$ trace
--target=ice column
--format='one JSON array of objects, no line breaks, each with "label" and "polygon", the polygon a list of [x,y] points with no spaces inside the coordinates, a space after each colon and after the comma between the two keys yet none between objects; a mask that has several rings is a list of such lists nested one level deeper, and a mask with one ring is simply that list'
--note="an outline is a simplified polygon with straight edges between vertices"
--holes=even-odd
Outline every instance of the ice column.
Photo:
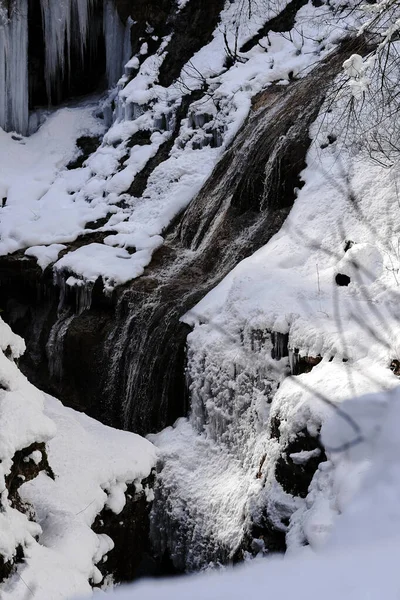
[{"label": "ice column", "polygon": [[129,17],[125,26],[119,16],[114,0],[104,0],[104,10],[103,27],[105,40],[106,54],[106,74],[109,87],[114,86],[124,73],[124,67],[131,57],[131,45],[130,34],[132,21]]},{"label": "ice column", "polygon": [[[28,0],[0,0],[0,127],[8,131],[15,131],[24,135],[28,133],[29,115],[28,50]],[[42,12],[45,54],[45,81],[49,104],[57,90],[56,86],[68,77],[72,54],[81,56],[82,64],[85,59],[87,46],[95,41],[89,39],[89,25],[95,9],[97,0],[39,0]],[[119,17],[114,0],[103,0],[104,15],[103,26],[106,49],[106,73],[109,87],[113,87],[124,73],[124,66],[131,56],[131,46],[130,33],[132,22],[130,18],[125,26]]]},{"label": "ice column", "polygon": [[[69,75],[68,71],[69,65],[65,64],[67,57],[68,63],[73,47],[77,47],[83,62],[88,38],[88,26],[91,8],[94,0],[40,0],[42,9],[45,49],[45,76],[48,99],[52,98],[52,88],[56,81],[59,73],[64,77]],[[67,53],[64,52],[67,47]]]},{"label": "ice column", "polygon": [[27,63],[28,41],[28,21],[27,0],[12,0],[8,5],[0,0],[0,127],[6,130],[14,130],[23,134],[27,134],[29,117],[28,110],[28,72]]}]

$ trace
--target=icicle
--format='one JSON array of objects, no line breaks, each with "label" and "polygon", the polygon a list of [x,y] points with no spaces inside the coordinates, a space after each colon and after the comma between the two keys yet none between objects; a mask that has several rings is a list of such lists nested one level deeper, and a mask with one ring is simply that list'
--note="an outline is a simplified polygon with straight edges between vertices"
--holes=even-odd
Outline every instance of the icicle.
[{"label": "icicle", "polygon": [[64,311],[67,304],[71,305],[71,296],[75,298],[75,314],[80,315],[86,310],[90,310],[92,299],[92,291],[94,286],[94,282],[87,281],[71,276],[67,273],[61,270],[55,270],[53,275],[54,281],[54,285],[58,287],[60,291],[58,309],[58,315],[60,316]]},{"label": "icicle", "polygon": [[298,373],[299,357],[299,353],[298,349],[289,349],[289,360],[290,370],[292,375],[297,375]]},{"label": "icicle", "polygon": [[125,120],[134,120],[141,116],[145,112],[143,108],[143,107],[136,103],[126,103],[125,108]]},{"label": "icicle", "polygon": [[81,315],[85,311],[90,309],[92,300],[92,294],[94,283],[89,281],[86,281],[72,276],[67,279],[66,284],[75,294],[75,311],[77,315]]},{"label": "icicle", "polygon": [[25,135],[28,130],[28,72],[27,68],[28,34],[28,23],[27,0],[13,0],[8,9],[2,6],[0,1],[0,126],[7,131],[15,131]]},{"label": "icicle", "polygon": [[[60,73],[63,78],[70,75],[66,68],[69,68],[70,58],[74,46],[79,49],[83,62],[88,39],[88,26],[91,8],[94,0],[65,0],[61,1],[49,0],[41,0],[45,45],[45,78],[48,97],[51,101],[53,88]],[[66,57],[68,62],[65,64]]]},{"label": "icicle", "polygon": [[106,51],[106,71],[109,88],[115,85],[124,73],[124,67],[131,57],[131,47],[130,32],[133,21],[129,18],[125,26],[121,20],[113,0],[105,0],[104,5],[104,18],[103,22]]},{"label": "icicle", "polygon": [[171,113],[163,113],[159,115],[157,115],[154,119],[154,128],[161,131],[167,131],[171,132],[173,131],[173,127],[174,121],[172,117]]},{"label": "icicle", "polygon": [[289,356],[288,345],[288,338],[289,338],[288,334],[283,334],[279,332],[271,332],[271,340],[273,347],[271,353],[272,358],[276,360],[281,360],[281,358]]},{"label": "icicle", "polygon": [[46,351],[48,362],[50,376],[59,381],[61,380],[63,372],[63,358],[64,340],[69,327],[76,315],[67,312],[65,315],[59,318],[52,328],[49,337],[46,347]]}]

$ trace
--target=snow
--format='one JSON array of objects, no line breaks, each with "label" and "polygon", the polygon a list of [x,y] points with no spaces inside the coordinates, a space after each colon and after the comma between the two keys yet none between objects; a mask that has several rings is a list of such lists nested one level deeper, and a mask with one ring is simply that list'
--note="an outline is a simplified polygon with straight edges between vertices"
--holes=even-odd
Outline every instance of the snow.
[{"label": "snow", "polygon": [[[94,264],[99,266],[97,274],[107,281],[107,291],[140,275],[162,243],[164,231],[197,194],[248,115],[254,95],[274,82],[288,83],[290,77],[303,76],[318,61],[324,58],[355,22],[355,15],[347,16],[343,27],[338,28],[334,20],[327,19],[325,7],[304,6],[297,14],[295,26],[289,35],[272,33],[246,53],[229,69],[225,68],[226,40],[232,49],[236,42],[239,47],[256,33],[266,19],[275,16],[285,3],[270,8],[261,2],[254,6],[250,16],[244,10],[242,0],[227,4],[221,14],[221,20],[209,44],[196,53],[184,67],[178,80],[166,89],[158,84],[158,77],[170,36],[165,36],[156,54],[146,55],[144,46],[137,56],[129,57],[122,38],[129,35],[130,21],[124,30],[110,2],[106,3],[105,26],[109,80],[115,82],[123,59],[126,63],[126,73],[106,101],[99,101],[104,110],[104,124],[111,125],[101,145],[80,170],[65,171],[65,166],[74,153],[73,141],[87,130],[93,135],[103,132],[102,125],[89,115],[89,107],[75,108],[70,114],[59,110],[30,138],[17,141],[2,133],[0,155],[6,176],[0,175],[0,188],[7,200],[0,219],[0,255],[23,249],[39,258],[41,245],[53,248],[73,241],[89,229],[86,224],[104,218],[108,222],[98,230],[108,232],[103,244],[114,249],[103,248],[97,243],[65,255],[56,270],[68,265],[72,276],[91,281],[95,273]],[[188,118],[183,119],[169,155],[148,177],[140,198],[130,195],[130,187],[162,146],[170,140],[176,127],[175,114],[186,95],[206,85],[207,91],[201,99],[190,106]],[[57,62],[55,37],[63,30],[68,31],[68,7],[76,0],[68,0],[49,41],[48,54]],[[149,143],[129,146],[129,140],[136,132],[148,132]],[[84,36],[87,11],[90,1],[80,7],[80,35]],[[125,250],[134,251],[123,268],[121,258]],[[43,250],[42,265],[53,263],[53,256],[46,258],[48,250]],[[17,152],[22,154],[22,161],[14,160]],[[83,256],[90,266],[85,271]],[[53,138],[47,145],[43,136]],[[132,69],[138,69],[132,78]],[[103,271],[100,267],[105,256]]]},{"label": "snow", "polygon": [[338,553],[327,553],[321,556],[296,560],[292,559],[283,561],[279,558],[263,561],[214,574],[200,575],[161,581],[146,581],[106,596],[118,600],[154,600],[160,597],[179,600],[190,597],[196,600],[217,600],[230,597],[234,600],[240,600],[247,595],[255,596],[267,593],[269,597],[278,597],[285,600],[295,597],[301,600],[318,600],[322,597],[327,600],[336,600],[340,598],[347,600],[383,599],[394,600],[398,596],[397,563],[396,558],[399,544],[392,542],[379,542],[374,546],[356,548]]},{"label": "snow", "polygon": [[31,542],[26,560],[15,575],[0,587],[2,600],[25,598],[26,588],[23,582],[33,590],[33,598],[67,598],[77,593],[91,595],[90,578],[99,583],[103,578],[96,565],[113,547],[113,542],[108,536],[96,534],[90,529],[95,517],[106,506],[118,514],[124,508],[126,484],[144,479],[148,476],[155,465],[156,451],[150,442],[134,434],[109,428],[90,418],[65,407],[53,398],[46,396],[44,413],[46,418],[56,425],[57,432],[47,445],[48,460],[56,476],[54,480],[42,471],[38,477],[22,486],[20,490],[21,498],[32,506],[35,512],[38,525],[32,524],[36,533],[40,533],[38,542]]},{"label": "snow", "polygon": [[[51,115],[37,133],[28,138],[19,138],[0,130],[0,159],[2,166],[0,178],[0,189],[2,197],[7,199],[5,206],[1,209],[1,229],[0,253],[5,254],[23,248],[41,245],[52,245],[55,238],[60,242],[74,240],[83,230],[86,221],[92,218],[94,211],[89,208],[78,213],[74,209],[70,189],[81,185],[86,172],[63,171],[57,179],[57,174],[77,155],[76,138],[85,135],[100,135],[103,131],[103,124],[93,116],[94,105],[64,108]],[[36,247],[33,252],[39,252]]]},{"label": "snow", "polygon": [[[95,282],[102,275],[106,291],[112,289],[115,284],[123,283],[142,274],[145,266],[148,264],[148,250],[143,250],[135,253],[134,257],[126,250],[100,244],[90,244],[71,252],[62,258],[56,265],[56,269],[62,271],[63,269],[70,270],[84,277],[87,282]],[[67,285],[75,284],[75,281],[67,280]]]},{"label": "snow", "polygon": [[41,462],[43,458],[42,452],[38,451],[40,450],[36,450],[31,453],[31,454],[24,458],[24,462],[34,461],[34,464],[39,465]]},{"label": "snow", "polygon": [[55,425],[43,412],[43,395],[31,385],[18,369],[14,361],[24,352],[25,348],[23,340],[12,333],[9,327],[0,318],[0,421],[1,425],[0,452],[0,552],[6,561],[12,559],[18,545],[31,546],[34,542],[34,537],[39,533],[40,529],[35,523],[30,522],[28,518],[10,505],[5,479],[10,472],[14,454],[35,442],[45,442],[55,434]]},{"label": "snow", "polygon": [[52,244],[48,246],[33,246],[29,248],[25,251],[25,255],[31,257],[35,257],[39,266],[44,270],[51,264],[55,263],[58,259],[59,253],[67,248],[67,246],[60,244]]},{"label": "snow", "polygon": [[[365,440],[344,452],[333,454],[330,461],[321,463],[313,482],[306,506],[302,507],[293,517],[293,527],[300,522],[313,542],[311,546],[300,546],[287,555],[256,559],[237,567],[166,580],[147,580],[117,591],[106,597],[122,600],[168,598],[218,599],[227,597],[241,599],[245,596],[256,596],[266,593],[268,597],[311,599],[325,598],[334,600],[341,598],[350,600],[381,599],[393,600],[398,597],[397,557],[400,540],[400,513],[398,499],[400,487],[399,442],[397,433],[400,420],[400,394],[398,389],[388,394],[372,394],[352,399],[343,404],[349,414],[358,417]],[[349,432],[343,431],[343,420],[337,414],[331,416],[323,427],[322,438],[326,446],[336,446],[345,440]]]},{"label": "snow", "polygon": [[[25,599],[28,587],[32,598],[64,599],[78,593],[91,596],[90,580],[100,583],[102,575],[96,566],[113,547],[113,542],[108,536],[95,534],[90,527],[105,505],[118,514],[124,508],[126,484],[142,481],[149,476],[156,463],[156,449],[150,442],[134,434],[109,428],[83,414],[64,407],[60,402],[44,394],[31,385],[21,373],[12,358],[18,358],[25,349],[22,339],[12,333],[9,327],[0,318],[0,503],[0,553],[6,560],[12,558],[18,545],[25,548],[25,561],[18,566],[16,573],[0,586],[1,599]],[[43,471],[34,479],[23,484],[19,491],[21,499],[33,508],[35,522],[9,504],[5,480],[11,468],[15,452],[41,442],[46,442],[48,460],[55,475],[55,480]],[[40,464],[44,454],[36,449],[24,460]],[[152,496],[148,491],[148,502]]]},{"label": "snow", "polygon": [[[36,442],[47,441],[54,433],[55,429],[53,423],[43,413],[43,394],[31,385],[18,369],[14,361],[22,354],[25,348],[23,341],[12,334],[8,326],[0,319],[0,334],[1,338],[0,349],[0,420],[2,424],[2,432],[0,443],[0,493],[4,491],[5,487],[4,477],[9,472],[12,458],[16,452]],[[11,358],[6,357],[8,348],[11,352]]]},{"label": "snow", "polygon": [[[265,520],[284,535],[290,552],[306,544],[314,550],[324,544],[337,514],[343,512],[345,500],[338,510],[331,505],[338,500],[338,482],[330,483],[329,464],[333,464],[349,497],[361,478],[349,469],[344,452],[360,445],[365,438],[358,418],[352,419],[348,399],[398,388],[399,380],[388,367],[399,355],[398,157],[394,156],[391,169],[372,161],[359,130],[348,130],[342,116],[349,95],[330,105],[331,113],[324,108],[310,131],[313,142],[307,156],[307,165],[301,175],[304,184],[283,227],[265,246],[239,264],[226,278],[181,319],[193,327],[187,343],[187,376],[191,400],[190,417],[152,438],[160,449],[163,468],[158,478],[160,487],[153,511],[157,529],[163,532],[159,550],[168,547],[175,563],[190,571],[233,556],[248,531]],[[316,439],[335,415],[341,424],[341,443],[330,441],[325,448],[327,457],[303,498],[287,492],[275,477],[275,464],[302,432]],[[271,355],[274,343],[272,333],[287,334],[289,356],[276,361]],[[292,376],[300,356],[321,360],[309,373]],[[376,108],[364,102],[357,123],[368,124]],[[349,286],[340,288],[334,280],[339,273],[350,276]],[[314,457],[293,452],[294,463],[302,465]],[[317,506],[314,521],[311,506]],[[273,432],[279,422],[279,433]]]}]

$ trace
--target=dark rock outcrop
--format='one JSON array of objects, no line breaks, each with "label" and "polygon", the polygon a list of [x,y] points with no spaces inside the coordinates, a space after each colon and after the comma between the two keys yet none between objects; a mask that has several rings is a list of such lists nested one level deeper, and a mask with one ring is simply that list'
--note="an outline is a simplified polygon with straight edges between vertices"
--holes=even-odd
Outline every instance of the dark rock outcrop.
[{"label": "dark rock outcrop", "polygon": [[[50,465],[49,465],[45,443],[33,443],[28,447],[15,453],[11,471],[6,478],[6,485],[8,492],[8,498],[12,506],[23,512],[31,510],[23,504],[19,496],[18,491],[22,484],[32,480],[42,471],[45,471],[50,477],[54,479],[54,474]],[[40,452],[41,458],[39,462],[29,459],[33,452]]]},{"label": "dark rock outcrop", "polygon": [[[312,437],[308,432],[306,428],[297,433],[296,437],[286,446],[276,464],[275,471],[275,477],[286,493],[303,498],[307,496],[309,486],[317,468],[320,463],[326,461],[326,455],[318,437]],[[309,452],[309,458],[296,463],[292,455],[295,455],[302,452]]]},{"label": "dark rock outcrop", "polygon": [[117,514],[106,508],[97,516],[92,528],[97,534],[107,534],[113,541],[115,546],[107,555],[107,559],[97,565],[104,576],[112,575],[114,581],[119,583],[128,582],[143,576],[154,576],[171,574],[171,570],[168,566],[154,557],[150,542],[149,531],[150,524],[149,519],[151,504],[146,495],[154,488],[154,473],[148,478],[142,481],[140,490],[135,484],[129,484],[126,493],[126,504],[121,513]]},{"label": "dark rock outcrop", "polygon": [[[49,476],[55,477],[48,461],[46,447],[45,443],[34,443],[29,446],[21,450],[16,452],[12,460],[12,464],[11,469],[5,480],[8,497],[6,501],[8,505],[26,515],[30,520],[34,520],[35,516],[31,506],[22,502],[19,493],[19,489],[23,483],[33,480],[41,471],[45,471]],[[11,559],[7,559],[0,554],[0,584],[13,574],[18,564],[24,560],[25,553],[25,549],[20,543],[15,549]],[[40,453],[40,460],[33,460],[32,453]],[[2,511],[3,505],[0,499],[0,511]]]}]

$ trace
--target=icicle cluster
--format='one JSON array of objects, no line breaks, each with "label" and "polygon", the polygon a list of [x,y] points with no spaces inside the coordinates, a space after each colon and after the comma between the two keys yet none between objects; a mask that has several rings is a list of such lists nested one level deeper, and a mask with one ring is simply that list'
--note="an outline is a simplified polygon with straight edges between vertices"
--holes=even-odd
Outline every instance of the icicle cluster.
[{"label": "icicle cluster", "polygon": [[[13,0],[9,3],[4,0],[0,0],[0,127],[8,131],[14,131],[26,135],[29,130],[28,30],[28,0]],[[90,40],[89,25],[96,0],[40,0],[43,23],[45,54],[45,66],[44,70],[47,95],[50,104],[57,95],[57,84],[70,76],[71,55],[79,55],[83,63]],[[113,86],[123,73],[123,67],[130,57],[130,31],[132,22],[129,18],[126,26],[121,22],[113,0],[104,0],[104,12],[103,29],[106,53],[106,73],[109,86]]]},{"label": "icicle cluster", "polygon": [[27,63],[28,41],[28,17],[27,0],[13,0],[7,8],[0,0],[0,126],[6,130],[14,129],[23,134],[27,133],[29,116],[28,111],[28,67]]},{"label": "icicle cluster", "polygon": [[[71,52],[77,46],[83,62],[85,49],[88,42],[88,26],[90,10],[95,0],[65,0],[61,1],[49,0],[41,0],[45,45],[45,76],[48,99],[52,98],[52,87],[60,71],[63,77],[69,74],[65,72],[69,67]],[[67,49],[67,55],[65,51],[65,44]],[[66,58],[69,63],[66,65]]]},{"label": "icicle cluster", "polygon": [[122,23],[113,0],[104,0],[103,25],[106,50],[106,72],[108,84],[110,87],[117,83],[124,71],[124,67],[131,57],[131,48],[130,31],[132,22],[129,17],[126,27]]}]

